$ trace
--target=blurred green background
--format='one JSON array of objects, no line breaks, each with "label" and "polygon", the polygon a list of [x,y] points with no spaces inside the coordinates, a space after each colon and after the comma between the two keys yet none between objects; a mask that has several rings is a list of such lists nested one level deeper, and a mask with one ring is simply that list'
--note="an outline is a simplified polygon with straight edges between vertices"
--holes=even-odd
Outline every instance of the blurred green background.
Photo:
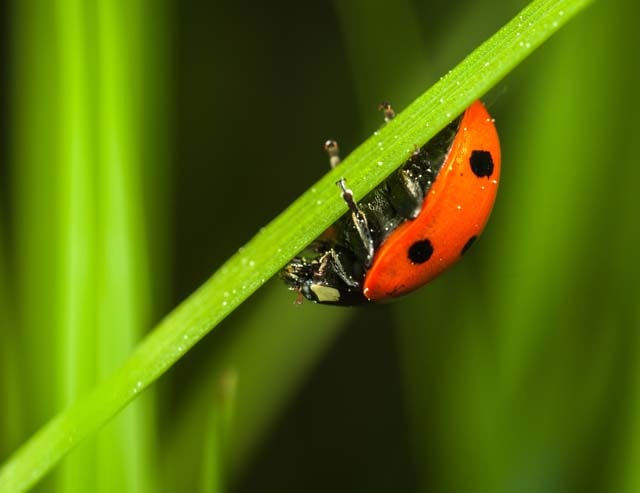
[{"label": "blurred green background", "polygon": [[[41,491],[252,491],[640,492],[640,351],[638,157],[634,115],[640,113],[637,22],[640,7],[630,0],[596,1],[483,98],[496,120],[503,147],[503,181],[493,215],[483,237],[463,261],[423,290],[392,304],[351,309],[292,304],[295,297],[276,279],[255,295],[101,432],[70,455],[37,489]],[[3,3],[2,150],[0,177],[0,461],[57,412],[118,366],[147,329],[208,277],[229,256],[327,170],[323,140],[336,137],[346,154],[382,123],[376,104],[386,98],[400,110],[526,5],[526,1],[398,1],[275,2],[107,0],[18,0]]]}]

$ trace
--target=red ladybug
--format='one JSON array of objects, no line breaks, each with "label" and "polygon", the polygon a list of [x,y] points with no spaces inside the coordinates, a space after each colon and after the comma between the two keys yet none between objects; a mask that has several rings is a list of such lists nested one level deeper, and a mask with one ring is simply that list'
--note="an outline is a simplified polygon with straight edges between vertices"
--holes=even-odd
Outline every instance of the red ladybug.
[{"label": "red ladybug", "polygon": [[[374,301],[384,301],[407,293],[427,283],[457,261],[471,246],[482,231],[494,204],[499,182],[501,156],[498,136],[492,119],[481,102],[477,100],[457,118],[411,156],[407,162],[356,204],[343,179],[338,182],[350,210],[301,255],[293,259],[283,270],[282,277],[292,290],[314,302],[338,305],[353,305]],[[328,141],[326,145],[333,167],[339,162],[336,142]],[[393,118],[393,109],[384,103],[385,119]]]}]

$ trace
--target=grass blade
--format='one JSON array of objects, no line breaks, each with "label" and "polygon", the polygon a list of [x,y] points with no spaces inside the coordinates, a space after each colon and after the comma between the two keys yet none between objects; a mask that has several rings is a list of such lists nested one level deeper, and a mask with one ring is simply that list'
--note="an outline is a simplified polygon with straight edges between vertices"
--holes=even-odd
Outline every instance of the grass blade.
[{"label": "grass blade", "polygon": [[[96,134],[97,150],[97,194],[99,258],[98,266],[100,300],[97,327],[99,342],[97,346],[98,378],[105,378],[124,361],[150,320],[150,272],[148,260],[147,228],[143,216],[144,197],[141,182],[163,164],[159,161],[151,163],[141,158],[145,147],[154,147],[154,142],[145,140],[143,117],[145,110],[144,72],[141,68],[147,58],[142,40],[145,34],[144,2],[133,2],[106,0],[97,3],[97,42],[99,85],[97,100],[98,113]],[[98,437],[96,478],[100,478],[97,491],[156,491],[150,469],[154,447],[153,425],[155,421],[152,393],[128,409]],[[160,15],[158,8],[153,14],[156,21]]]},{"label": "grass blade", "polygon": [[19,379],[20,371],[18,365],[18,347],[13,326],[12,299],[9,295],[9,282],[5,259],[5,252],[2,233],[3,229],[0,221],[0,400],[2,404],[2,411],[0,415],[0,457],[6,456],[12,448],[19,443],[20,435],[23,429],[22,408]]}]

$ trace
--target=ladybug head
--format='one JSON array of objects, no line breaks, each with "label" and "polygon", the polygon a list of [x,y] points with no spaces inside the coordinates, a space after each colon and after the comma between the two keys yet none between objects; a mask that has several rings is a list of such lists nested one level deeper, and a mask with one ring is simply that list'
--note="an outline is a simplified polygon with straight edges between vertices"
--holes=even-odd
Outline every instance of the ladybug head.
[{"label": "ladybug head", "polygon": [[296,257],[282,271],[281,276],[290,288],[311,301],[324,304],[345,305],[359,304],[368,301],[362,294],[360,280],[355,280],[352,273],[353,265],[349,264],[349,273],[345,271],[344,260],[345,254],[340,252],[333,248],[327,248],[320,251],[316,258]]}]

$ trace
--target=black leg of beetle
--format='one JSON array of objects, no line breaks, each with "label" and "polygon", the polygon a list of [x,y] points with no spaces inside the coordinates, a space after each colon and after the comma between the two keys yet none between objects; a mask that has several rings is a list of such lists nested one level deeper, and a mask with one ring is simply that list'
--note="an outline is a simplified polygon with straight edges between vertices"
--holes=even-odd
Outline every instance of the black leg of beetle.
[{"label": "black leg of beetle", "polygon": [[347,286],[353,288],[358,288],[360,285],[358,281],[348,274],[344,264],[339,253],[336,250],[332,249],[327,251],[328,259],[331,266],[332,272]]},{"label": "black leg of beetle", "polygon": [[379,104],[378,109],[379,111],[383,111],[384,115],[384,119],[386,123],[387,123],[394,118],[395,118],[395,112],[392,107],[390,103],[385,101]]},{"label": "black leg of beetle", "polygon": [[424,194],[419,182],[408,169],[400,169],[387,180],[387,185],[389,189],[391,202],[398,213],[407,219],[414,219],[419,213],[422,207],[424,200]]},{"label": "black leg of beetle", "polygon": [[325,150],[329,156],[331,168],[335,168],[340,162],[339,149],[337,142],[334,140],[327,140],[324,145]]},{"label": "black leg of beetle", "polygon": [[346,187],[344,177],[336,183],[342,189],[342,198],[347,204],[351,212],[353,223],[363,244],[366,254],[365,263],[366,267],[370,266],[372,262],[374,254],[374,242],[369,229],[366,217],[356,204],[354,200],[352,191]]}]

